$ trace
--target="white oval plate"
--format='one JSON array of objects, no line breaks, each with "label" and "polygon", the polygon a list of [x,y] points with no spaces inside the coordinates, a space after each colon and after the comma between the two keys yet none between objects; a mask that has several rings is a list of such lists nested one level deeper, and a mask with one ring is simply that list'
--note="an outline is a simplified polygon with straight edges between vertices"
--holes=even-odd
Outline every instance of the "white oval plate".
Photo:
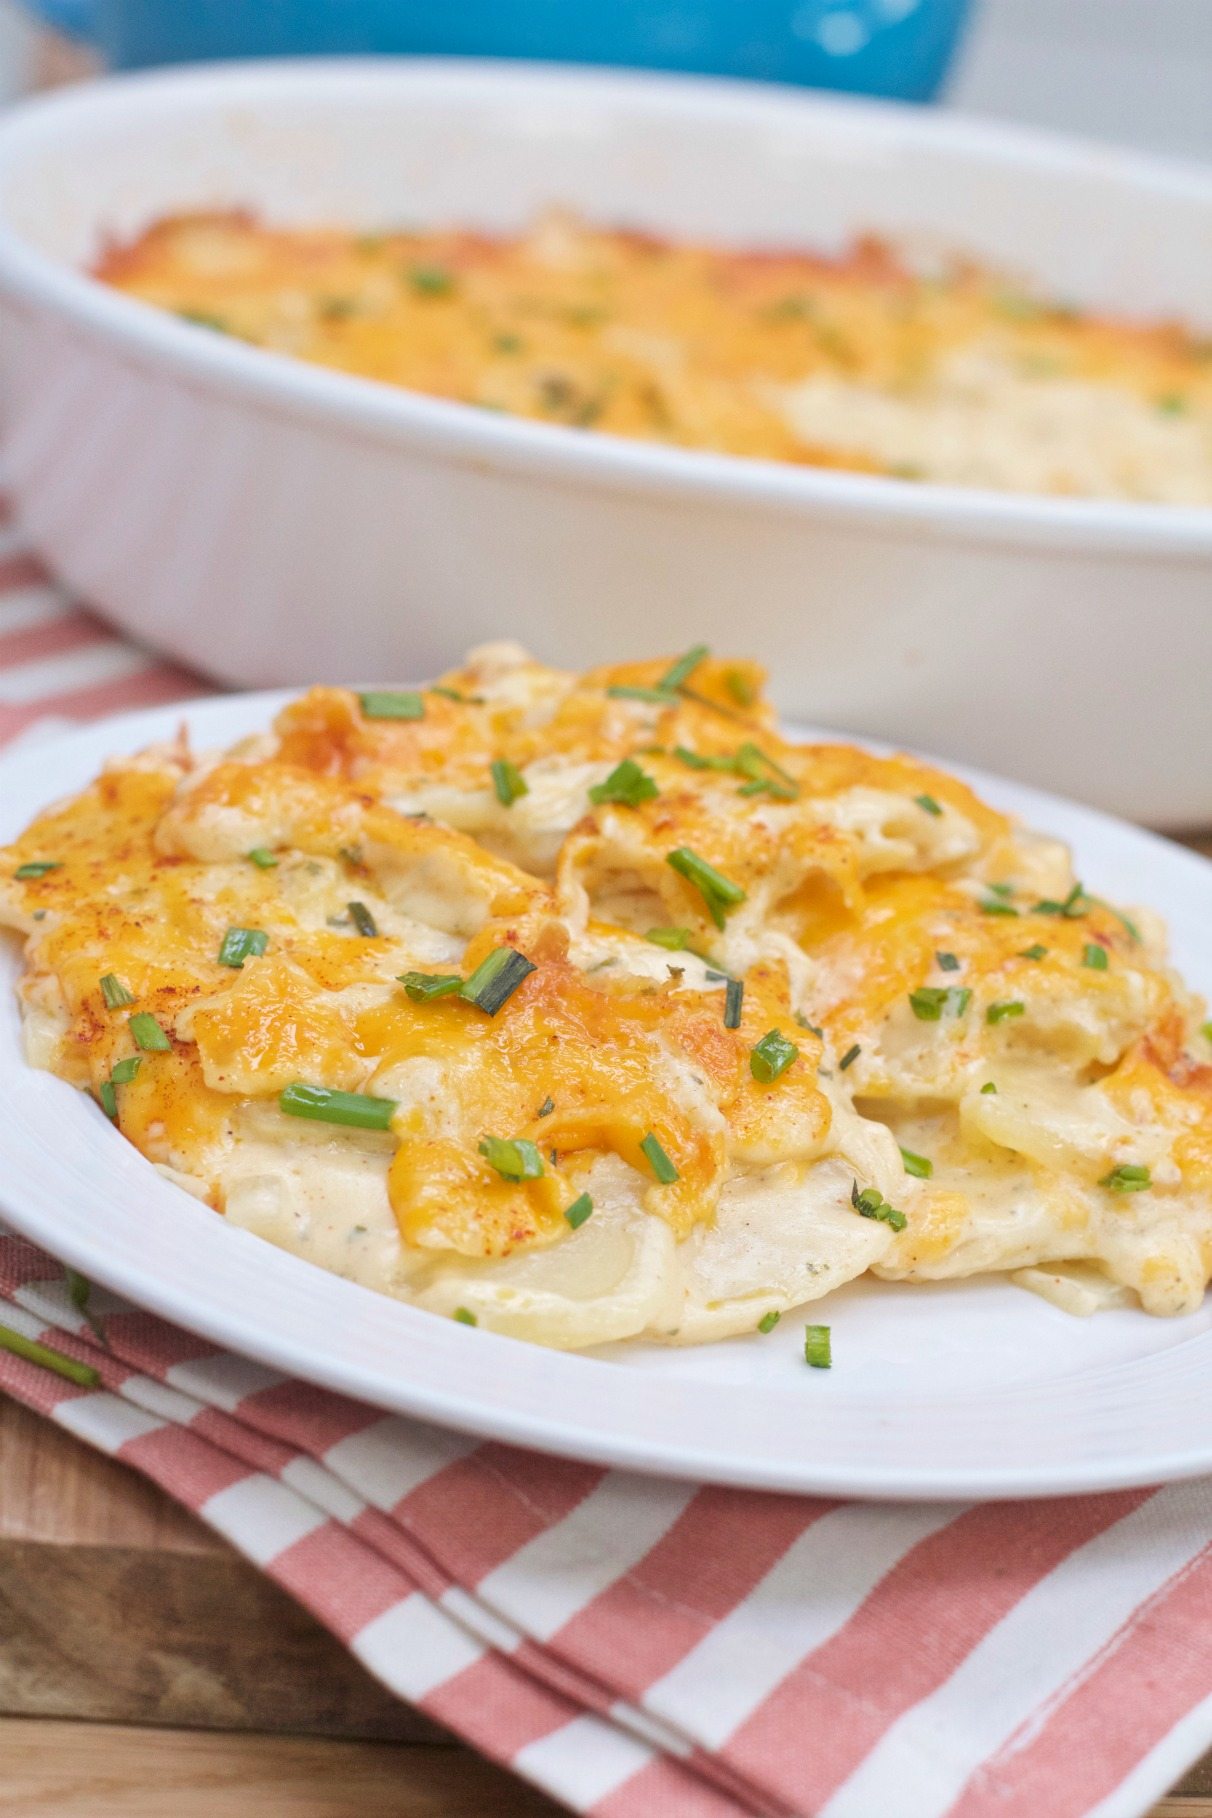
[{"label": "white oval plate", "polygon": [[[632,1344],[591,1356],[563,1355],[436,1317],[328,1274],[236,1228],[164,1181],[77,1090],[24,1064],[14,992],[20,954],[15,939],[0,946],[0,1212],[12,1226],[91,1278],[219,1344],[375,1405],[467,1431],[613,1466],[743,1486],[879,1498],[979,1498],[1047,1495],[1145,1484],[1212,1471],[1212,1306],[1184,1320],[1163,1321],[1126,1309],[1079,1321],[995,1277],[922,1288],[863,1281],[812,1305],[811,1318],[833,1326],[834,1369],[826,1374],[804,1366],[801,1318],[786,1315],[775,1333],[686,1350]],[[1168,916],[1177,963],[1197,986],[1212,991],[1212,865],[1158,838],[1030,789],[965,772],[993,803],[1072,843],[1084,881],[1113,900],[1149,902]],[[9,840],[50,800],[85,785],[105,758],[171,735],[184,718],[199,748],[222,744],[263,725],[286,696],[265,693],[128,715],[19,749],[0,760],[0,839]]]}]

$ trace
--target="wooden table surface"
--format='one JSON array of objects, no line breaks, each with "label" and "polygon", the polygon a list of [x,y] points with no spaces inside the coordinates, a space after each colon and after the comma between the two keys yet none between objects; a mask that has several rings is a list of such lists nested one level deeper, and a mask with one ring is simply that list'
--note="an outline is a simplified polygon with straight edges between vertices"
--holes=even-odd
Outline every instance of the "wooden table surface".
[{"label": "wooden table surface", "polygon": [[[554,1818],[560,1808],[478,1757],[382,1690],[326,1631],[208,1529],[137,1475],[0,1395],[0,1818],[316,1818]],[[1157,1807],[1153,1818],[1212,1818],[1211,1754]],[[1212,835],[1190,843],[1212,852]]]}]

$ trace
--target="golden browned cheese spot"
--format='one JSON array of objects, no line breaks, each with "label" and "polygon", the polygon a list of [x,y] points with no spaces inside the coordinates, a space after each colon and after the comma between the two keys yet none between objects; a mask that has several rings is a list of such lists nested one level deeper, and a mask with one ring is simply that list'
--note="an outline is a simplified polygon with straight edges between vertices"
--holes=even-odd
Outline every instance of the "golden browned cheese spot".
[{"label": "golden browned cheese spot", "polygon": [[357,695],[344,689],[317,687],[282,709],[275,722],[279,755],[284,762],[355,782],[363,780],[373,786],[379,777],[393,775],[451,778],[452,767],[472,773],[482,770],[493,748],[492,718],[473,702],[455,702],[431,691],[424,692],[424,717],[411,721],[366,718]]},{"label": "golden browned cheese spot", "polygon": [[1141,1040],[1133,1045],[1101,1083],[1106,1096],[1127,1116],[1137,1115],[1145,1104],[1158,1125],[1175,1132],[1171,1151],[1187,1187],[1212,1187],[1212,1067],[1193,1060],[1183,1049],[1183,1023],[1176,1010],[1159,1020]]},{"label": "golden browned cheese spot", "polygon": [[156,829],[156,843],[162,852],[231,860],[244,855],[253,845],[286,846],[298,852],[348,863],[352,876],[373,875],[389,898],[402,892],[404,909],[433,908],[434,893],[441,892],[450,900],[451,931],[470,933],[487,916],[519,911],[546,895],[542,886],[512,865],[484,851],[467,835],[391,809],[338,777],[325,776],[295,765],[270,761],[257,763],[221,762],[169,809]]},{"label": "golden browned cheese spot", "polygon": [[926,1267],[948,1256],[971,1226],[971,1209],[966,1195],[936,1186],[930,1186],[920,1191],[914,1203],[912,1219],[896,1238],[893,1253],[896,1268],[913,1269]]},{"label": "golden browned cheese spot", "polygon": [[[30,956],[36,966],[55,973],[70,1023],[61,1064],[70,1077],[80,1077],[72,1052],[85,1051],[107,1071],[110,1060],[131,1049],[125,1021],[134,1009],[149,1010],[167,1025],[199,991],[199,973],[215,967],[214,910],[207,904],[204,868],[156,853],[151,836],[178,780],[174,774],[140,768],[110,770],[72,802],[39,818],[6,856],[16,867],[33,855],[53,854],[58,868],[22,887],[30,903],[45,915],[34,927]],[[99,986],[102,973],[114,972],[135,996],[136,1004],[116,1014],[105,1007]]]},{"label": "golden browned cheese spot", "polygon": [[236,213],[171,217],[104,255],[96,274],[126,292],[256,344],[439,397],[564,426],[740,455],[869,471],[897,471],[859,446],[795,435],[779,405],[779,390],[813,378],[860,383],[895,396],[924,383],[953,354],[975,346],[1023,373],[1115,383],[1164,408],[1167,399],[1207,401],[1212,385],[1198,339],[1175,323],[1133,324],[1017,297],[998,276],[958,262],[940,277],[918,278],[878,240],[859,240],[842,256],[736,249],[595,229],[573,218],[555,217],[508,238],[446,228],[368,236],[329,226],[277,229]]},{"label": "golden browned cheese spot", "polygon": [[[421,1057],[439,1064],[457,1137],[434,1141],[426,1108],[403,1106],[394,1124],[402,1143],[391,1167],[390,1192],[402,1233],[409,1243],[476,1254],[504,1254],[520,1244],[561,1234],[563,1211],[581,1191],[577,1171],[594,1152],[614,1152],[650,1181],[645,1202],[684,1236],[695,1222],[711,1218],[725,1172],[726,1124],[704,1127],[671,1090],[668,1055],[689,1063],[742,1147],[771,1112],[769,1093],[752,1081],[748,1051],[777,1014],[758,980],[745,1023],[736,1031],[724,1028],[717,999],[668,985],[608,984],[603,975],[588,977],[555,955],[547,956],[493,1018],[455,999],[373,1012],[360,1023],[361,1039],[379,1054],[382,1071]],[[797,1063],[783,1076],[773,1114],[789,1120],[799,1152],[823,1142],[829,1126],[828,1105],[815,1086],[815,1064]],[[482,1135],[533,1140],[544,1159],[544,1178],[518,1185],[505,1182],[474,1153]],[[641,1144],[654,1133],[680,1175],[669,1186],[656,1183]],[[499,938],[499,932],[474,943],[467,964]],[[514,941],[536,951],[523,930],[511,930]],[[537,1114],[548,1097],[555,1106],[545,1117]],[[814,1063],[816,1045],[805,1037],[805,1048]]]},{"label": "golden browned cheese spot", "polygon": [[[1119,970],[1095,971],[1081,965],[1086,944],[1097,943],[1121,964],[1143,965],[1122,923],[1109,911],[1093,905],[1083,917],[1071,919],[1031,913],[1029,903],[1017,917],[984,914],[970,894],[937,877],[890,874],[868,880],[862,913],[813,949],[827,978],[844,981],[821,1013],[836,1043],[846,1048],[929,980],[971,990],[978,1020],[989,1001],[1007,1001],[1028,993],[1035,1000],[1098,999],[1123,992]],[[938,950],[952,952],[961,963],[957,972],[940,974],[934,967]],[[1042,960],[1024,957],[1035,945],[1047,948]]]},{"label": "golden browned cheese spot", "polygon": [[167,1164],[185,1172],[193,1171],[211,1144],[223,1137],[230,1127],[232,1099],[223,1092],[211,1090],[205,1082],[197,1054],[193,1049],[177,1045],[171,1054],[157,1054],[153,1060],[145,1060],[134,1080],[115,1088],[121,1132],[152,1162]]},{"label": "golden browned cheese spot", "polygon": [[942,805],[952,807],[975,827],[984,840],[993,846],[1009,837],[1012,828],[1009,819],[982,801],[966,784],[945,772],[904,754],[877,755],[850,744],[790,744],[778,739],[775,749],[780,761],[797,779],[805,796],[830,797],[856,787],[867,787],[913,798],[926,793]]},{"label": "golden browned cheese spot", "polygon": [[[304,1079],[345,1090],[358,1090],[367,1072],[368,1058],[357,1042],[354,1019],[326,996],[318,995],[308,973],[284,957],[268,953],[257,965],[246,965],[226,991],[213,1002],[197,1009],[190,1022],[206,1082],[217,1091],[254,1096],[277,1093],[296,1080]],[[346,938],[342,944],[347,953],[354,943]],[[356,957],[347,962],[352,970]]]},{"label": "golden browned cheese spot", "polygon": [[520,661],[510,689],[484,692],[484,678],[472,667],[446,672],[437,687],[460,695],[458,701],[432,689],[424,692],[424,717],[406,722],[365,717],[357,695],[342,689],[315,688],[282,710],[275,721],[278,757],[285,763],[361,784],[374,794],[432,781],[465,788],[487,788],[492,759],[505,758],[522,768],[539,757],[586,761],[618,761],[641,743],[688,746],[705,753],[728,752],[758,731],[773,738],[771,709],[762,697],[765,671],[751,660],[709,658],[696,666],[684,691],[666,706],[651,708],[651,732],[640,738],[637,705],[610,695],[614,686],[655,689],[677,657],[595,668],[579,678]]}]

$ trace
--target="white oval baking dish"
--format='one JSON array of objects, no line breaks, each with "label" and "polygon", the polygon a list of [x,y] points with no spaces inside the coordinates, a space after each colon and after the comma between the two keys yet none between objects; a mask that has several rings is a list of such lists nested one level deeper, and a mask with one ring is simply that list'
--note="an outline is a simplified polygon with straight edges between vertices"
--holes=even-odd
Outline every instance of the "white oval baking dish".
[{"label": "white oval baking dish", "polygon": [[1155,822],[1198,822],[1212,812],[1212,511],[1004,495],[693,453],[500,417],[309,366],[210,334],[106,289],[83,273],[102,240],[171,209],[247,204],[277,218],[518,225],[555,200],[602,220],[741,243],[837,244],[861,228],[965,247],[1069,299],[1205,322],[1212,290],[1212,173],[929,113],[734,84],[521,66],[389,61],[217,67],[107,81],[30,103],[0,123],[0,460],[28,532],[59,573],[126,629],[223,680],[251,684],[429,674],[477,640],[509,634],[560,664],[674,649],[701,638],[762,655],[784,711],[975,761]]}]

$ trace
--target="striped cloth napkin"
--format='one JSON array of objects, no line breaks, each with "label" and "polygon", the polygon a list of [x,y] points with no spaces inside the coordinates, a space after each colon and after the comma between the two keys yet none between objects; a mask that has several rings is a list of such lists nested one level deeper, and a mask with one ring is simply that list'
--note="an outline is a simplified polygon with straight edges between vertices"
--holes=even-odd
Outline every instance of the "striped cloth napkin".
[{"label": "striped cloth napkin", "polygon": [[[0,1324],[87,1366],[80,1382],[0,1349],[0,1388],[148,1476],[210,1524],[304,1604],[388,1687],[572,1809],[605,1818],[886,1818],[1138,1818],[1212,1741],[1212,1482],[1031,1504],[889,1506],[749,1493],[644,1479],[467,1439],[381,1413],[235,1357],[94,1289],[83,1310],[59,1265],[21,1238],[0,1233]],[[197,682],[120,642],[51,588],[10,530],[0,529],[0,736],[37,737],[45,724],[197,692]]]}]

